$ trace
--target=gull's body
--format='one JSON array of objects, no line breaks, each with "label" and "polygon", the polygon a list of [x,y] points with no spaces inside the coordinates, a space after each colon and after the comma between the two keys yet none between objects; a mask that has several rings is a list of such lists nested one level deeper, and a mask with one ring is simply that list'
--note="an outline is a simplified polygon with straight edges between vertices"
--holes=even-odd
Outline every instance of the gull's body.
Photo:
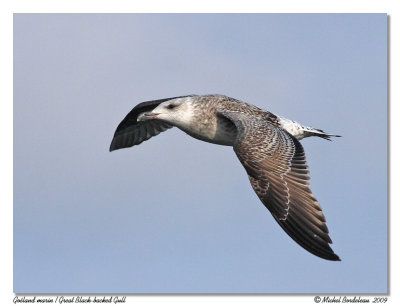
[{"label": "gull's body", "polygon": [[329,246],[331,242],[320,205],[315,198],[309,188],[309,174],[305,159],[304,151],[298,140],[311,136],[317,136],[327,139],[333,135],[327,134],[320,130],[303,126],[296,122],[279,116],[247,103],[221,95],[209,95],[199,96],[191,95],[139,103],[118,126],[110,147],[110,151],[137,145],[167,129],[176,126],[194,138],[208,142],[223,145],[232,146],[249,177],[251,185],[263,203],[269,210],[281,227],[298,243],[308,251],[322,258],[330,260],[340,260]]}]

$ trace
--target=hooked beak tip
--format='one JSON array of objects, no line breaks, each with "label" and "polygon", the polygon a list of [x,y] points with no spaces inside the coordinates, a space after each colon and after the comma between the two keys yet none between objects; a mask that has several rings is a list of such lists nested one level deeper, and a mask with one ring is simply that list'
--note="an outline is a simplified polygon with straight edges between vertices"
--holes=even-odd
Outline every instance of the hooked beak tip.
[{"label": "hooked beak tip", "polygon": [[137,121],[143,121],[147,120],[154,119],[160,114],[158,113],[146,112],[148,113],[143,113],[138,116]]}]

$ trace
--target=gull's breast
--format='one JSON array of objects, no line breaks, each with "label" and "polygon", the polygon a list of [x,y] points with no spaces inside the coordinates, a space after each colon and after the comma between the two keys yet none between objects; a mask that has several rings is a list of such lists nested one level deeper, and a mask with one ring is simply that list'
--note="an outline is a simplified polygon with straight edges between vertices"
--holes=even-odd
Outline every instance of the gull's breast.
[{"label": "gull's breast", "polygon": [[219,144],[222,145],[233,146],[235,140],[237,135],[237,129],[236,127],[231,121],[221,117],[217,117],[217,121],[215,133],[213,137],[213,143]]},{"label": "gull's breast", "polygon": [[235,140],[237,135],[237,131],[236,127],[232,122],[227,119],[215,116],[210,118],[204,119],[193,124],[189,127],[178,127],[185,132],[191,136],[197,139],[208,142],[216,144],[229,146],[233,146]]}]

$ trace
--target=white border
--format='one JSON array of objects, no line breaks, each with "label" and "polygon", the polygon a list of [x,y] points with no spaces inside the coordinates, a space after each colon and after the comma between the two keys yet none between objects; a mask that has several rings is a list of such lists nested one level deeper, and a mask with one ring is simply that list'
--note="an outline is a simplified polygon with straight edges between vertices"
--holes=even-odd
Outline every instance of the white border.
[{"label": "white border", "polygon": [[[394,192],[398,185],[398,177],[395,172],[398,168],[398,163],[394,157],[400,156],[398,136],[399,95],[394,84],[400,84],[398,73],[398,62],[396,54],[400,54],[399,45],[399,11],[396,7],[396,1],[353,1],[349,0],[321,1],[287,1],[283,0],[263,4],[258,0],[234,1],[222,0],[183,1],[173,0],[148,0],[137,4],[133,1],[105,0],[91,1],[75,0],[63,1],[37,0],[15,1],[3,0],[0,4],[0,28],[2,41],[0,61],[1,81],[1,103],[0,120],[2,137],[1,158],[1,183],[0,202],[3,207],[1,218],[1,235],[2,249],[0,295],[1,305],[11,305],[14,298],[12,280],[12,192],[13,185],[12,174],[12,124],[13,110],[12,106],[13,92],[12,35],[13,13],[53,13],[58,12],[69,13],[78,12],[82,13],[89,12],[97,13],[168,12],[172,13],[185,12],[227,12],[242,13],[246,12],[291,13],[388,13],[390,17],[390,53],[391,111],[391,185],[391,241],[390,248],[391,254],[390,289],[389,304],[399,303],[399,294],[397,289],[398,279],[397,273],[398,269],[397,259],[399,255],[396,236],[399,226],[395,218],[398,214],[399,197],[398,193]],[[142,296],[128,296],[128,302],[121,305],[155,305],[161,304],[181,305],[228,304],[233,306],[247,304],[264,306],[268,303],[275,305],[283,305],[290,302],[302,305],[315,304],[312,296],[238,295],[206,296],[193,296],[189,295],[177,296]]]}]

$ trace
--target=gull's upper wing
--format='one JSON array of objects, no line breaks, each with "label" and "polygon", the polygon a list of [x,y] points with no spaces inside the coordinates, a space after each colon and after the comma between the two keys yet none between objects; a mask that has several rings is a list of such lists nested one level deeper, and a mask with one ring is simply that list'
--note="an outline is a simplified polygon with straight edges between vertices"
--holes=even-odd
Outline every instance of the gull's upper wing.
[{"label": "gull's upper wing", "polygon": [[150,138],[172,127],[173,126],[160,120],[156,120],[156,119],[138,122],[137,119],[139,115],[145,112],[150,112],[160,104],[166,101],[184,97],[189,97],[187,96],[178,96],[180,97],[175,97],[143,102],[134,107],[119,124],[114,134],[110,147],[110,152],[112,151],[137,145]]},{"label": "gull's upper wing", "polygon": [[237,137],[233,147],[236,154],[246,170],[253,188],[262,202],[268,209],[278,223],[292,239],[308,251],[315,255],[328,260],[340,260],[329,245],[331,241],[325,219],[320,206],[309,187],[309,173],[303,148],[299,141],[279,127],[265,120],[250,119],[245,115],[240,113],[221,110],[217,113],[233,122],[238,130]]}]

